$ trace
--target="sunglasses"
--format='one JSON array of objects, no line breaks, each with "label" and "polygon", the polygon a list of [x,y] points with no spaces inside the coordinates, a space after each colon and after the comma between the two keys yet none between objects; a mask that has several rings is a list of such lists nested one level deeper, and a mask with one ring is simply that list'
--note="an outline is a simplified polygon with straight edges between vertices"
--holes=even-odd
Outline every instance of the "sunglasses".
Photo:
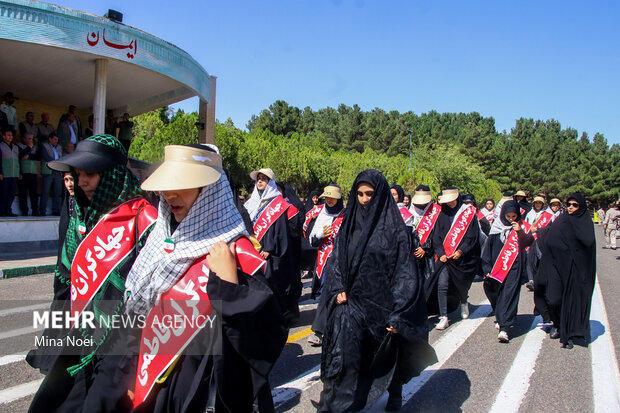
[{"label": "sunglasses", "polygon": [[579,203],[572,202],[568,202],[567,205],[568,206],[577,207],[577,208],[579,207]]}]

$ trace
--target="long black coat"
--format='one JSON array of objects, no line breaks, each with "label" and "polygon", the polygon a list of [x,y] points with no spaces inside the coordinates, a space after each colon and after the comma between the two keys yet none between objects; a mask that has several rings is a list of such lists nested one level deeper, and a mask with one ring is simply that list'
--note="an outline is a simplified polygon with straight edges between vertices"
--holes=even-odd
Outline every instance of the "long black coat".
[{"label": "long black coat", "polygon": [[432,242],[437,259],[434,264],[434,273],[426,281],[424,286],[427,300],[427,310],[429,314],[438,314],[437,289],[438,277],[443,268],[447,268],[450,279],[450,284],[448,292],[448,312],[454,311],[462,301],[467,300],[470,287],[479,268],[481,249],[479,238],[479,228],[474,217],[458,247],[463,253],[460,259],[456,260],[449,259],[445,264],[438,259],[445,254],[443,243],[451,227],[451,218],[442,210],[433,229]]}]

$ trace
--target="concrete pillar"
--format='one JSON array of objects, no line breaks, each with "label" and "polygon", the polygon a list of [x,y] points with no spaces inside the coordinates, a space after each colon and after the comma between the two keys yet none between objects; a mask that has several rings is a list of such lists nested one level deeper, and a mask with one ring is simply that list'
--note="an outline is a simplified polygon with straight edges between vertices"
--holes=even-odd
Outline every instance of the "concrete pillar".
[{"label": "concrete pillar", "polygon": [[198,113],[199,117],[198,132],[199,143],[213,143],[212,141],[208,142],[207,139],[207,128],[206,130],[208,105],[207,101],[200,99],[199,102],[199,109]]},{"label": "concrete pillar", "polygon": [[94,94],[93,107],[94,129],[94,134],[103,134],[105,129],[105,116],[106,104],[107,82],[107,65],[108,61],[105,59],[95,59],[95,71]]},{"label": "concrete pillar", "polygon": [[205,143],[209,143],[214,144],[215,132],[215,113],[216,91],[216,77],[211,75],[210,79],[211,83],[210,94],[210,98],[207,106],[206,107],[205,137]]}]

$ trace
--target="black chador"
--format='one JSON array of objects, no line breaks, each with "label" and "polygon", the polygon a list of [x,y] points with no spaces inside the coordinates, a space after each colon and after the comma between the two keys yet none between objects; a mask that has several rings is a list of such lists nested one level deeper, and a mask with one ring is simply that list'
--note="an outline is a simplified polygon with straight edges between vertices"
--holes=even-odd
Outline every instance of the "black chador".
[{"label": "black chador", "polygon": [[539,242],[542,254],[538,272],[546,277],[547,281],[546,298],[549,305],[550,315],[555,327],[559,330],[560,341],[567,347],[572,347],[572,339],[583,338],[588,342],[590,338],[589,320],[592,296],[594,288],[596,275],[596,247],[593,223],[587,212],[587,204],[585,199],[579,192],[570,196],[567,202],[579,203],[579,209],[572,213],[565,213],[559,216]]},{"label": "black chador", "polygon": [[[361,410],[365,405],[375,377],[384,377],[375,383],[387,384],[389,372],[396,366],[392,383],[400,384],[406,382],[436,360],[435,353],[428,343],[427,319],[421,278],[418,274],[411,250],[408,231],[393,199],[384,176],[378,170],[368,170],[359,174],[352,187],[343,221],[334,250],[325,270],[328,274],[321,299],[327,302],[326,308],[328,313],[321,363],[321,376],[324,386],[321,398],[320,412],[349,412]],[[380,343],[393,340],[394,346],[384,346],[393,350],[398,347],[398,361],[394,352],[386,351],[389,356],[376,358]],[[392,326],[397,333],[385,331]],[[359,195],[360,188],[366,191]],[[368,195],[373,196],[368,203]],[[366,202],[365,208],[360,202]],[[341,301],[346,294],[346,301]]]},{"label": "black chador", "polygon": [[509,259],[514,256],[514,250],[510,253],[503,249],[514,230],[511,222],[505,216],[509,213],[514,213],[514,222],[519,222],[522,226],[520,206],[516,201],[510,200],[502,205],[500,216],[493,224],[482,254],[482,270],[486,276],[484,280],[484,289],[493,309],[500,330],[507,333],[516,320],[522,275],[526,270],[527,257],[525,248],[531,245],[534,240],[533,236],[525,232],[523,227],[516,231],[518,242],[518,254],[510,267],[502,271],[506,278],[501,282],[489,275],[501,254],[503,259]]}]

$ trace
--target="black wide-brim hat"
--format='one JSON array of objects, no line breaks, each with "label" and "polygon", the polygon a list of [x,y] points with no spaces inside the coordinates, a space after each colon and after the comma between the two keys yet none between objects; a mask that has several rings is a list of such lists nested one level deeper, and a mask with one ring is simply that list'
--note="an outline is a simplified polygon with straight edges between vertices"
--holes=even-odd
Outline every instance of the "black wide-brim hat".
[{"label": "black wide-brim hat", "polygon": [[74,152],[63,156],[56,160],[48,162],[47,166],[51,169],[62,172],[69,172],[72,168],[92,172],[101,172],[109,170],[120,164],[126,164],[128,158],[114,147],[93,140],[87,139],[79,143]]}]

